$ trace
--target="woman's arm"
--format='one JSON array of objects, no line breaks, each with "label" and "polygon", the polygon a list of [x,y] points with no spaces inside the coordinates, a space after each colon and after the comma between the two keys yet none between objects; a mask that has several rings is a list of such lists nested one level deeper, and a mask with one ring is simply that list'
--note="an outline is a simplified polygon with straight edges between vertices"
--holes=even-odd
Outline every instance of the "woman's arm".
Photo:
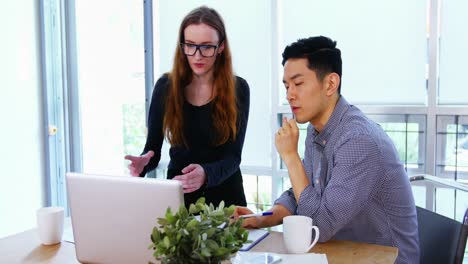
[{"label": "woman's arm", "polygon": [[148,117],[148,133],[146,143],[143,151],[141,155],[145,154],[149,151],[153,151],[154,155],[149,162],[145,167],[139,177],[144,177],[147,172],[152,170],[157,167],[161,157],[161,149],[164,137],[163,126],[163,121],[165,109],[164,106],[164,99],[166,95],[168,88],[169,80],[167,75],[165,74],[158,80],[153,91]]}]

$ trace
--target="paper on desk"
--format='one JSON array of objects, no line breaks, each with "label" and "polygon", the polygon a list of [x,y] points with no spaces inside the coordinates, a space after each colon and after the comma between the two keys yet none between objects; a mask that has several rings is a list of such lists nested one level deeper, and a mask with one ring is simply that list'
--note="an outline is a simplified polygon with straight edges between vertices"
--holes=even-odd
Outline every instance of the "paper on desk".
[{"label": "paper on desk", "polygon": [[[275,263],[286,264],[301,264],[305,263],[324,264],[328,264],[327,258],[325,254],[310,253],[304,254],[281,254],[262,252],[242,252],[238,251],[236,256],[231,259],[232,264],[254,264],[252,263],[261,264],[271,264]],[[277,261],[277,258],[271,258],[276,260],[272,262],[262,261],[264,255],[277,256],[281,259]]]}]

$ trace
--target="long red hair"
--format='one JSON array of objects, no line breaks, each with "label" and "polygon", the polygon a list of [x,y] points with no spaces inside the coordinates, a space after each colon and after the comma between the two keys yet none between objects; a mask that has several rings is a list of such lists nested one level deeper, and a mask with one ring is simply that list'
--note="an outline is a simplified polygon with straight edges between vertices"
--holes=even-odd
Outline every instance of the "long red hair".
[{"label": "long red hair", "polygon": [[[182,21],[179,31],[178,44],[183,43],[185,41],[184,34],[185,28],[193,24],[205,24],[213,28],[217,31],[220,41],[224,42],[224,50],[217,57],[214,66],[214,74],[212,106],[212,119],[216,133],[216,137],[213,145],[218,146],[224,144],[230,139],[235,140],[237,132],[237,121],[238,111],[235,87],[236,87],[236,82],[232,67],[232,61],[231,54],[223,20],[219,14],[213,9],[203,6],[191,11]],[[165,113],[163,123],[163,130],[166,137],[172,145],[183,145],[188,146],[184,133],[184,120],[183,107],[185,99],[184,90],[187,85],[192,81],[192,71],[186,57],[179,45],[177,45],[175,53],[173,67],[169,75],[169,90],[165,106]]]}]

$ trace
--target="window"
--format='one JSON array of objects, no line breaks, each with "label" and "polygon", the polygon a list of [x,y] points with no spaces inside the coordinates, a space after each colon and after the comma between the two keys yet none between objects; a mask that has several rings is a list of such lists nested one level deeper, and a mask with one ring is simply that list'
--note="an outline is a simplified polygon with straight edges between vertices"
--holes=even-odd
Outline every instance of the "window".
[{"label": "window", "polygon": [[[436,113],[436,130],[435,175],[464,184],[468,184],[468,155],[465,150],[467,146],[468,136],[468,96],[466,92],[463,67],[462,63],[468,59],[468,52],[465,47],[468,43],[468,36],[462,33],[468,24],[465,13],[468,8],[467,2],[460,0],[445,0],[439,2],[440,8],[440,15],[437,27],[437,37],[432,40],[439,43],[439,53],[433,56],[439,59],[439,64],[434,64],[434,74],[438,83],[438,96],[435,100],[437,104]],[[468,208],[468,193],[445,188],[434,188],[435,211],[457,220],[462,220],[465,209]]]},{"label": "window", "polygon": [[425,130],[426,124],[424,115],[375,115],[369,114],[368,117],[380,124],[383,129],[389,136],[392,140],[400,156],[400,159],[403,163],[408,174],[411,175],[425,172],[424,159],[425,161],[425,137],[426,139]]},{"label": "window", "polygon": [[[436,172],[437,176],[464,183],[468,183],[468,116],[444,116],[437,117],[437,155]],[[435,196],[436,197],[435,206],[436,211],[449,217],[457,219],[461,219],[468,205],[468,194],[465,192],[453,190],[445,188],[437,188]]]},{"label": "window", "polygon": [[247,202],[247,206],[254,212],[262,212],[267,210],[271,208],[272,204],[272,176],[260,176],[248,174],[243,174],[244,188],[245,193]]},{"label": "window", "polygon": [[117,6],[111,1],[90,2],[86,1],[76,1],[75,11],[76,21],[77,75],[77,83],[79,92],[82,144],[82,159],[83,173],[98,173],[122,175],[127,173],[126,164],[123,158],[125,154],[140,155],[146,139],[145,130],[145,104],[143,16],[143,7],[142,2],[129,1],[120,1]]},{"label": "window", "polygon": [[436,162],[438,176],[459,181],[463,183],[468,183],[468,116],[438,116],[437,123],[437,164]]},{"label": "window", "polygon": [[[285,46],[300,38],[321,35],[327,36],[337,41],[337,46],[342,50],[343,66],[342,91],[347,100],[355,104],[406,104],[421,105],[425,104],[427,49],[427,1],[360,1],[344,2],[339,0],[325,1],[294,0],[288,2],[278,1],[280,36],[280,47],[281,53]],[[280,91],[281,100],[284,92]],[[284,99],[281,104],[288,104]]]},{"label": "window", "polygon": [[439,98],[438,102],[445,105],[456,104],[468,105],[468,93],[462,92],[466,82],[465,75],[465,62],[468,61],[468,52],[466,48],[468,45],[468,34],[465,34],[465,29],[468,25],[468,21],[466,18],[466,12],[468,9],[468,2],[463,0],[445,0],[440,2],[441,6],[439,40],[440,38],[440,68],[439,75],[440,81]]}]

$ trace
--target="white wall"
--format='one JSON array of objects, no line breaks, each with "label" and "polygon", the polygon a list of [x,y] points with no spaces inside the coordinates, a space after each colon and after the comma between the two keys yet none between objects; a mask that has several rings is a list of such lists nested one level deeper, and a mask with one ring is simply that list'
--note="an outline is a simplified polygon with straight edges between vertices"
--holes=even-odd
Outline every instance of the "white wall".
[{"label": "white wall", "polygon": [[39,20],[39,1],[31,0],[23,0],[21,1],[3,1],[0,10],[0,119],[2,123],[0,130],[0,238],[35,227],[35,211],[45,203],[44,187],[45,172],[44,165],[44,149],[42,129],[42,104],[40,59]]}]

